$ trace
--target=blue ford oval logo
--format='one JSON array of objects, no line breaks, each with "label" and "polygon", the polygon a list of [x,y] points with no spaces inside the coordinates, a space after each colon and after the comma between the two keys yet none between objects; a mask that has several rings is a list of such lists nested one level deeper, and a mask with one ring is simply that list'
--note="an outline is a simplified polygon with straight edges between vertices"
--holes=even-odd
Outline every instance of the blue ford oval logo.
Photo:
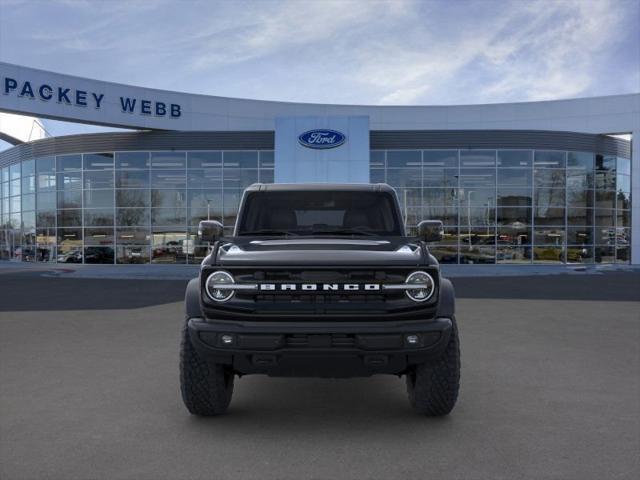
[{"label": "blue ford oval logo", "polygon": [[298,137],[300,144],[308,148],[319,149],[328,149],[337,147],[345,143],[346,139],[345,135],[337,131],[329,129],[315,129],[303,133]]}]

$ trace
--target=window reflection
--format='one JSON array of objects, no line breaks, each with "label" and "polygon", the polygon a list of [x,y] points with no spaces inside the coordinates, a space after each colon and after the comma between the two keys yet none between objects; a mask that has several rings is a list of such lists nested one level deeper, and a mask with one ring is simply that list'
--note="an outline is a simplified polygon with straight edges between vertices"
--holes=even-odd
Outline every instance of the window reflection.
[{"label": "window reflection", "polygon": [[531,259],[531,247],[526,246],[509,246],[499,241],[496,253],[496,262],[502,264],[519,264],[530,263]]},{"label": "window reflection", "polygon": [[533,246],[533,259],[534,263],[564,263],[564,248],[561,246],[555,246],[548,245],[544,246]]},{"label": "window reflection", "polygon": [[551,188],[562,188],[566,185],[565,174],[565,170],[545,168],[547,169],[538,168],[533,170],[534,176],[534,185],[538,188],[544,187]]},{"label": "window reflection", "polygon": [[470,187],[491,187],[495,186],[496,177],[496,173],[495,169],[475,168],[466,168],[460,170],[459,181],[459,185],[461,188]]},{"label": "window reflection", "polygon": [[454,264],[458,263],[458,247],[448,247],[440,245],[429,246],[429,252],[437,259],[439,263],[444,264]]},{"label": "window reflection", "polygon": [[120,226],[148,226],[150,223],[150,211],[146,208],[118,208],[116,211],[116,224]]},{"label": "window reflection", "polygon": [[631,225],[631,211],[629,210],[618,210],[617,213],[617,220],[616,225],[619,227],[630,227]]},{"label": "window reflection", "polygon": [[186,152],[151,152],[150,161],[151,168],[156,169],[184,169],[186,166]]},{"label": "window reflection", "polygon": [[523,223],[515,222],[511,224],[503,225],[498,226],[497,239],[498,246],[502,245],[505,246],[514,245],[518,246],[523,245],[528,245],[532,243],[532,230],[530,226]]},{"label": "window reflection", "polygon": [[114,191],[111,189],[107,190],[84,190],[84,208],[113,208],[114,204]]},{"label": "window reflection", "polygon": [[425,169],[429,170],[433,168],[445,168],[458,170],[458,154],[457,150],[425,150],[423,153],[423,165]]},{"label": "window reflection", "polygon": [[509,187],[498,187],[498,206],[532,206],[532,193],[529,188]]},{"label": "window reflection", "polygon": [[498,169],[497,174],[497,180],[499,185],[509,185],[530,186],[532,182],[532,171],[529,169],[520,169],[510,168],[508,169]]},{"label": "window reflection", "polygon": [[[36,169],[36,173],[53,173],[55,170],[55,157],[45,157],[41,158],[37,158],[35,161]],[[10,167],[10,173],[11,179],[19,178],[20,174],[20,164],[15,164]]]},{"label": "window reflection", "polygon": [[113,244],[114,238],[114,232],[113,227],[106,227],[102,228],[84,228],[85,241],[85,245],[105,246]]},{"label": "window reflection", "polygon": [[595,225],[602,226],[609,226],[613,227],[616,223],[616,215],[614,210],[610,209],[595,209],[594,214],[595,212]]},{"label": "window reflection", "polygon": [[501,207],[497,209],[497,221],[498,225],[503,225],[507,226],[512,225],[527,225],[531,223],[532,215],[532,209],[528,207],[511,206],[513,207]]},{"label": "window reflection", "polygon": [[83,168],[86,170],[109,170],[113,169],[114,165],[114,158],[113,153],[95,153],[91,154],[83,154]]},{"label": "window reflection", "polygon": [[55,228],[56,224],[56,210],[50,210],[48,211],[36,211],[36,226],[44,228]]},{"label": "window reflection", "polygon": [[421,151],[399,150],[401,151],[387,151],[387,168],[420,168],[422,164],[422,155]]},{"label": "window reflection", "polygon": [[[451,188],[443,189],[430,188],[422,190],[422,202],[426,205],[446,205],[455,206],[457,202],[457,194],[456,189]],[[418,201],[418,191],[411,191],[415,201]]]},{"label": "window reflection", "polygon": [[485,151],[460,151],[460,168],[475,167],[494,167],[496,164],[496,152],[492,150]]},{"label": "window reflection", "polygon": [[458,225],[458,207],[454,204],[447,206],[438,206],[427,204],[426,203],[422,209],[422,216],[419,220],[427,219],[428,220],[441,220],[444,225]]},{"label": "window reflection", "polygon": [[227,168],[254,169],[258,168],[258,153],[254,151],[228,151],[223,153],[223,164],[226,170]]},{"label": "window reflection", "polygon": [[187,187],[190,188],[222,188],[222,167],[217,168],[196,169],[187,171],[188,178]]},{"label": "window reflection", "polygon": [[518,150],[514,151],[502,150],[497,153],[498,167],[507,168],[513,168],[532,167],[532,154],[533,152],[525,150]]},{"label": "window reflection", "polygon": [[628,246],[617,246],[616,249],[616,263],[627,263],[627,265],[630,261],[630,247]]},{"label": "window reflection", "polygon": [[568,246],[566,250],[566,263],[582,263],[586,264],[594,262],[594,251],[593,247],[584,245],[586,246]]},{"label": "window reflection", "polygon": [[149,172],[146,170],[123,170],[119,171],[116,171],[116,188],[148,188],[150,180],[149,177]]},{"label": "window reflection", "polygon": [[33,193],[36,191],[36,187],[35,176],[29,176],[27,177],[22,177],[21,188],[22,193],[24,194]]},{"label": "window reflection", "polygon": [[150,191],[146,189],[118,189],[116,192],[116,205],[119,207],[150,207]]},{"label": "window reflection", "polygon": [[149,263],[150,259],[150,249],[148,246],[140,245],[130,245],[118,245],[116,248],[116,263],[121,264],[138,264]]},{"label": "window reflection", "polygon": [[392,186],[400,188],[407,187],[422,187],[421,175],[422,173],[420,168],[407,168],[403,169],[391,168],[387,170],[387,183]]},{"label": "window reflection", "polygon": [[186,208],[151,208],[151,221],[152,225],[165,226],[181,226],[186,227]]},{"label": "window reflection", "polygon": [[430,188],[441,187],[456,188],[458,185],[458,170],[453,168],[424,168],[422,180],[423,187]]},{"label": "window reflection", "polygon": [[539,245],[550,245],[561,246],[565,244],[565,237],[566,233],[563,228],[541,227],[536,227],[534,230],[534,244]]},{"label": "window reflection", "polygon": [[567,168],[572,169],[577,168],[589,171],[593,171],[594,167],[594,157],[593,153],[587,152],[571,152],[571,151],[567,153]]},{"label": "window reflection", "polygon": [[58,252],[57,259],[58,263],[82,263],[82,229],[78,229],[58,228]]},{"label": "window reflection", "polygon": [[614,263],[616,258],[615,247],[611,246],[595,246],[595,252],[594,259],[596,263]]},{"label": "window reflection", "polygon": [[176,208],[184,208],[186,205],[186,190],[182,189],[151,189],[151,207]]},{"label": "window reflection", "polygon": [[243,189],[258,181],[258,169],[233,168],[229,168],[225,165],[223,172],[223,181],[225,188],[238,188]]},{"label": "window reflection", "polygon": [[593,225],[594,219],[594,213],[593,209],[579,208],[567,208],[567,225]]},{"label": "window reflection", "polygon": [[[202,219],[222,220],[228,234],[232,231],[243,189],[254,181],[274,182],[274,151],[236,151],[138,152],[74,154],[42,157],[0,168],[0,257],[40,261],[108,263],[195,262],[205,257],[208,246],[198,244],[194,229]],[[446,227],[444,239],[431,247],[434,255],[443,263],[598,262],[628,262],[631,215],[631,161],[619,157],[581,152],[517,150],[383,150],[371,151],[371,182],[388,182],[396,189],[407,228],[413,230],[422,219],[440,219]]]},{"label": "window reflection", "polygon": [[270,169],[262,169],[260,170],[259,171],[259,181],[262,183],[274,183],[274,170]]},{"label": "window reflection", "polygon": [[113,209],[84,209],[84,226],[109,226],[114,225],[114,213]]},{"label": "window reflection", "polygon": [[65,155],[56,157],[56,168],[58,172],[62,172],[70,170],[82,170],[82,155],[78,154],[76,155]]},{"label": "window reflection", "polygon": [[218,151],[212,151],[210,152],[205,151],[201,152],[187,152],[187,165],[189,169],[197,169],[218,168],[222,168],[222,152]]},{"label": "window reflection", "polygon": [[35,167],[35,160],[31,159],[32,160],[26,160],[22,161],[21,166],[21,175],[22,177],[26,177],[35,175],[36,172]]},{"label": "window reflection", "polygon": [[91,264],[112,264],[114,261],[114,250],[112,246],[91,246],[84,248],[84,263]]},{"label": "window reflection", "polygon": [[534,224],[539,225],[563,225],[565,222],[565,209],[561,207],[534,207]]},{"label": "window reflection", "polygon": [[57,224],[58,228],[63,227],[82,226],[82,209],[68,209],[66,210],[58,210],[57,215]]},{"label": "window reflection", "polygon": [[566,152],[556,151],[535,151],[534,158],[534,167],[541,169],[547,168],[560,169],[564,168],[566,165]]},{"label": "window reflection", "polygon": [[151,263],[186,263],[187,255],[193,244],[193,240],[187,240],[186,230],[166,229],[159,229],[152,229]]},{"label": "window reflection", "polygon": [[567,208],[592,208],[594,205],[594,193],[590,190],[586,190],[582,188],[567,188]]},{"label": "window reflection", "polygon": [[166,170],[161,170],[151,171],[151,188],[186,188],[186,170]]},{"label": "window reflection", "polygon": [[616,193],[613,191],[596,191],[595,198],[595,204],[596,208],[611,208],[611,209],[615,208],[616,202]]},{"label": "window reflection", "polygon": [[96,171],[84,171],[84,189],[112,189],[114,185],[114,174],[112,170],[100,170]]},{"label": "window reflection", "polygon": [[57,173],[57,189],[67,191],[72,190],[81,189],[83,185],[82,180],[82,171],[71,171],[67,172]]},{"label": "window reflection", "polygon": [[150,156],[148,152],[117,152],[115,156],[115,169],[145,169],[149,168],[150,162]]}]

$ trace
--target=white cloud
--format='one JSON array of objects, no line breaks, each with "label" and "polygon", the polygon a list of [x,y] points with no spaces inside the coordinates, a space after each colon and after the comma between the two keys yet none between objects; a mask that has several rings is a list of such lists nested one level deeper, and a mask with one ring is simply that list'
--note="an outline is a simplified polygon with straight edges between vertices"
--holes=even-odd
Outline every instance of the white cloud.
[{"label": "white cloud", "polygon": [[[595,56],[615,41],[622,12],[608,1],[567,1],[561,2],[536,2],[529,4],[518,2],[502,10],[490,27],[473,25],[473,21],[461,22],[451,41],[443,40],[425,48],[430,42],[428,25],[422,33],[423,41],[409,47],[401,42],[388,44],[384,49],[388,62],[363,62],[356,76],[371,87],[383,90],[379,102],[383,104],[398,103],[433,102],[432,98],[461,98],[470,103],[492,102],[514,100],[538,100],[578,96],[589,89],[597,79],[595,73]],[[470,90],[448,95],[448,91],[452,85],[474,85]],[[364,45],[359,54],[359,58],[376,58]]]},{"label": "white cloud", "polygon": [[321,64],[322,57],[332,47],[328,42],[334,42],[352,30],[376,21],[383,14],[388,18],[396,17],[404,14],[407,4],[406,0],[382,0],[374,1],[331,0],[327,1],[290,1],[276,4],[272,2],[254,3],[258,8],[250,9],[250,15],[241,14],[236,18],[232,27],[220,32],[215,23],[195,38],[200,44],[201,55],[193,59],[193,68],[198,69],[214,68],[225,65],[242,62],[296,49],[298,46],[316,44],[314,48],[304,52],[301,61],[311,61]]},{"label": "white cloud", "polygon": [[34,3],[4,1],[0,19],[0,56],[3,60],[109,80],[220,95],[296,101],[395,104],[438,104],[538,100],[640,89],[640,61],[619,61],[622,70],[613,75],[605,75],[615,55],[631,57],[619,45],[640,56],[637,23],[631,27],[636,34],[633,39],[627,30],[639,13],[637,0],[488,1],[463,2],[403,0],[256,1],[210,2],[135,1]]},{"label": "white cloud", "polygon": [[530,19],[515,35],[502,39],[496,39],[484,55],[498,78],[482,88],[481,93],[485,99],[492,101],[517,97],[523,100],[539,100],[577,96],[586,91],[596,79],[595,70],[595,56],[615,40],[621,13],[614,5],[607,1],[571,1],[559,2],[556,9],[549,9],[546,3],[535,3],[528,11]]}]

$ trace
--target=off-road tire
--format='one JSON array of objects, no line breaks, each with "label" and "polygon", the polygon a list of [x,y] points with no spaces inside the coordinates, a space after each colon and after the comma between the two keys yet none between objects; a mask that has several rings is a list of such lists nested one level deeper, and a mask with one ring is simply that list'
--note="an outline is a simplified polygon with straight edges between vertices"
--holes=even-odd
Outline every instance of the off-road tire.
[{"label": "off-road tire", "polygon": [[432,361],[417,365],[407,373],[406,378],[407,392],[411,406],[421,413],[427,416],[441,416],[449,414],[457,401],[460,381],[460,353],[458,331],[455,318],[452,318],[453,326],[448,343],[442,355]]},{"label": "off-road tire", "polygon": [[225,413],[232,397],[234,382],[234,374],[224,365],[209,363],[198,354],[192,343],[187,326],[187,320],[183,326],[180,356],[180,383],[182,398],[186,407],[191,414],[201,416],[213,416]]}]

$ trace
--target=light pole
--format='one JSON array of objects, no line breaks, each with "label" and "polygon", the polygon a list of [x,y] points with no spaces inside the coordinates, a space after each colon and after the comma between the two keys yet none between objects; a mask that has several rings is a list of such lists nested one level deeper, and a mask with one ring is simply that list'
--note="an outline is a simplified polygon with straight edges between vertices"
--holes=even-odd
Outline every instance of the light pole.
[{"label": "light pole", "polygon": [[407,207],[408,200],[407,199],[407,191],[405,188],[403,191],[403,197],[404,217],[404,223],[405,229],[408,222],[407,220],[408,216]]}]

